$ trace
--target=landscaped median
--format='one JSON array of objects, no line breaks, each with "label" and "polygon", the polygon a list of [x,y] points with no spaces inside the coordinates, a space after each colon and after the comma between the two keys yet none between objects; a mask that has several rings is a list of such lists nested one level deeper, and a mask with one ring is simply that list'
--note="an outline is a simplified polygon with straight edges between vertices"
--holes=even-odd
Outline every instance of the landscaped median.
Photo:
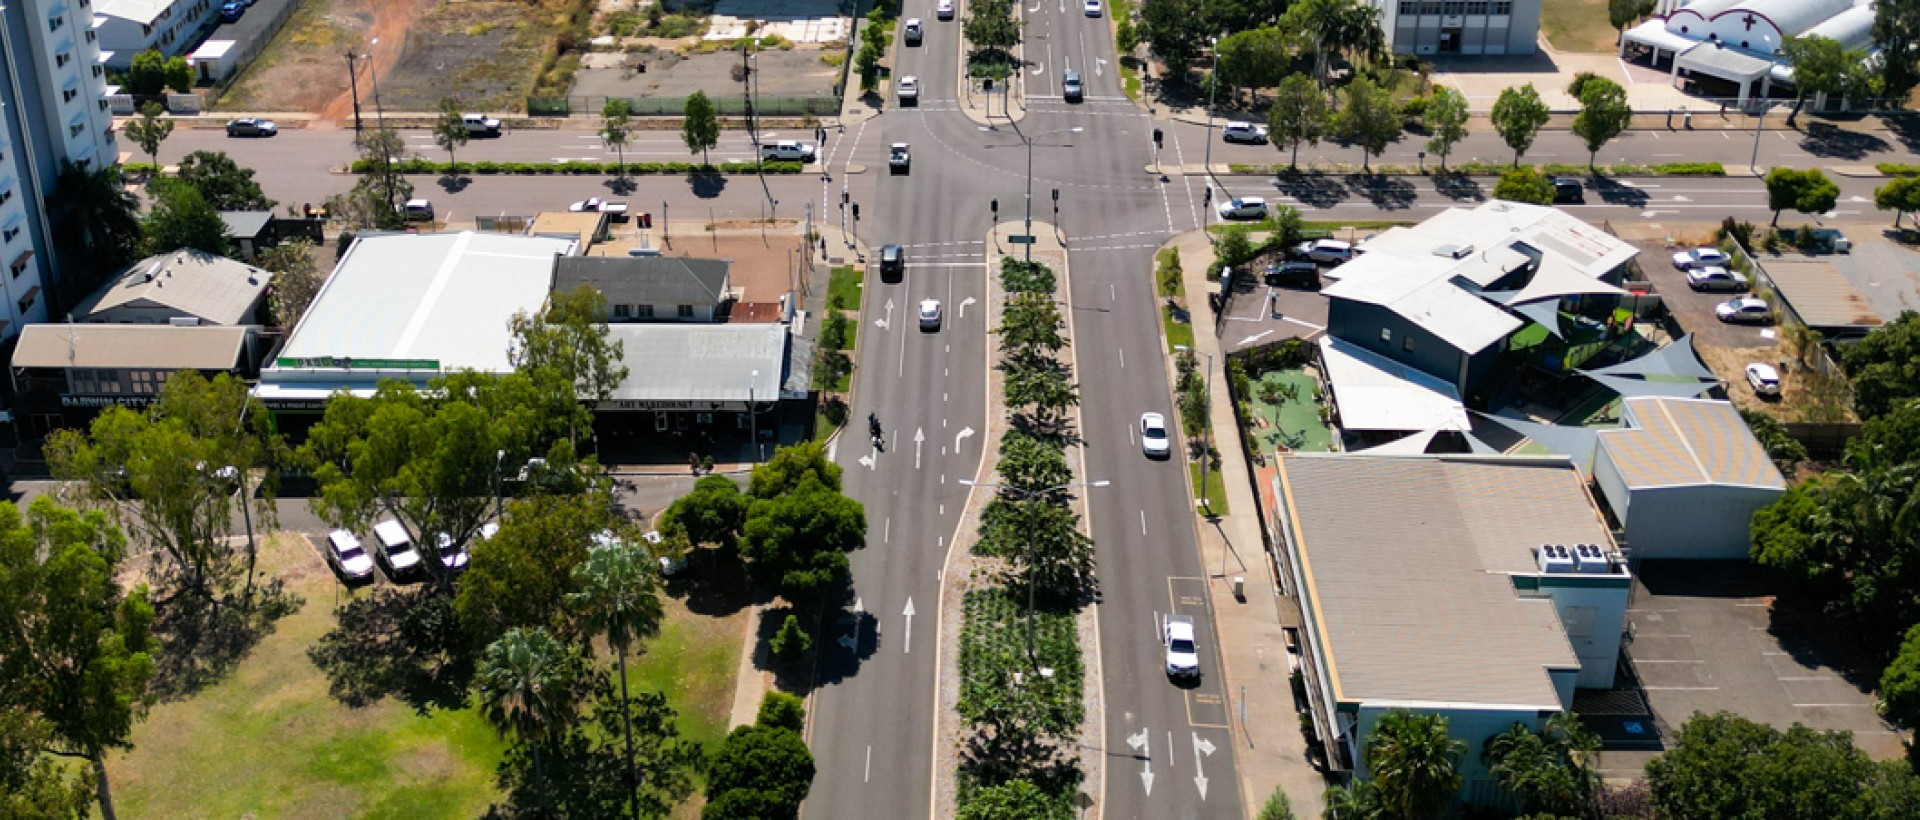
[{"label": "landscaped median", "polygon": [[[555,162],[506,162],[486,161],[464,162],[442,162],[423,159],[396,161],[393,170],[402,174],[551,175],[610,175],[717,174],[798,174],[804,170],[803,163],[795,161],[741,162],[706,164],[683,162],[642,162],[630,163],[577,161]],[[380,171],[371,159],[358,159],[346,168],[355,175]]]},{"label": "landscaped median", "polygon": [[[1444,170],[1438,164],[1412,166],[1389,164],[1374,165],[1366,167],[1343,163],[1292,168],[1284,164],[1228,164],[1229,173],[1240,175],[1332,174],[1497,176],[1519,167],[1533,167],[1546,175],[1581,176],[1596,173],[1601,176],[1628,177],[1650,176],[1654,177],[1689,176],[1725,177],[1727,173],[1723,165],[1716,162],[1692,162],[1649,164],[1620,163],[1590,167],[1583,164],[1555,163],[1536,166],[1494,162],[1451,162]],[[1914,168],[1920,174],[1920,166],[1905,166]]]}]

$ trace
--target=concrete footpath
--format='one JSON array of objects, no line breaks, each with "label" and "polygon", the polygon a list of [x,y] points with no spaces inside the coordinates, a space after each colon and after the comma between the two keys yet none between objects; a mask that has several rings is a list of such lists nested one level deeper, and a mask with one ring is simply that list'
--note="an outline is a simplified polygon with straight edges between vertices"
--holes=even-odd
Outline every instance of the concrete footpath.
[{"label": "concrete footpath", "polygon": [[[1261,522],[1228,392],[1224,358],[1207,309],[1207,294],[1218,288],[1204,276],[1214,254],[1205,236],[1198,231],[1181,234],[1170,244],[1180,253],[1186,302],[1195,318],[1195,348],[1204,368],[1211,357],[1211,428],[1222,466],[1213,480],[1225,480],[1228,514],[1199,517],[1196,530],[1206,573],[1232,719],[1240,790],[1249,816],[1254,815],[1277,787],[1285,789],[1297,817],[1319,817],[1326,781],[1309,761],[1291,691],[1284,628],[1300,624],[1298,605],[1280,594],[1264,544]],[[1233,595],[1235,578],[1244,578],[1244,600]],[[1172,356],[1166,365],[1172,378]]]}]

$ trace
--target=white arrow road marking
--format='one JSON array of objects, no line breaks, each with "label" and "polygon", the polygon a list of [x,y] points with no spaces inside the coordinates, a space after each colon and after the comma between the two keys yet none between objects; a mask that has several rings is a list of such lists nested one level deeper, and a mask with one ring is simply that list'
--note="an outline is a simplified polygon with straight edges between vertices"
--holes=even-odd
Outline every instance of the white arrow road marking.
[{"label": "white arrow road marking", "polygon": [[871,470],[875,469],[876,461],[875,454],[871,453],[870,454],[859,457],[858,461],[861,465],[866,467]]},{"label": "white arrow road marking", "polygon": [[853,632],[838,639],[838,643],[849,651],[858,652],[860,630],[864,608],[863,599],[857,598],[849,618],[853,621]]},{"label": "white arrow road marking", "polygon": [[970,427],[966,427],[956,434],[954,448],[957,452],[962,441],[974,435],[974,430]]},{"label": "white arrow road marking", "polygon": [[903,646],[904,650],[903,654],[910,654],[911,640],[911,624],[915,611],[910,596],[903,611],[906,624],[906,632]]},{"label": "white arrow road marking", "polygon": [[921,466],[922,446],[925,440],[924,428],[917,428],[914,438],[915,448],[915,469],[919,469]]},{"label": "white arrow road marking", "polygon": [[1248,345],[1274,332],[1270,329],[1242,339],[1239,344],[1243,346]]},{"label": "white arrow road marking", "polygon": [[1849,202],[1866,202],[1871,201],[1869,198],[1857,195],[1849,197]]},{"label": "white arrow road marking", "polygon": [[[1032,71],[1033,76],[1039,76],[1045,71],[1045,64],[1040,62]],[[1035,10],[1037,10],[1037,5]]]},{"label": "white arrow road marking", "polygon": [[883,318],[875,320],[876,326],[885,330],[890,327],[891,314],[895,307],[895,303],[890,296],[884,307],[886,315]]},{"label": "white arrow road marking", "polygon": [[972,297],[969,296],[962,300],[959,305],[958,319],[964,319],[967,306],[974,304],[976,300]]},{"label": "white arrow road marking", "polygon": [[1196,766],[1196,770],[1202,770],[1196,774],[1195,781],[1203,801],[1206,799],[1208,782],[1202,769],[1203,759],[1203,753],[1210,756],[1216,749],[1211,742],[1202,738],[1195,731],[1192,736]]},{"label": "white arrow road marking", "polygon": [[1108,61],[1103,58],[1096,58],[1095,72],[1096,76],[1103,76],[1103,70],[1104,66]]},{"label": "white arrow road marking", "polygon": [[1146,793],[1150,796],[1154,776],[1151,770],[1151,757],[1149,745],[1149,728],[1143,727],[1138,733],[1127,737],[1127,743],[1133,750],[1143,758],[1143,770],[1141,774],[1142,783]]}]

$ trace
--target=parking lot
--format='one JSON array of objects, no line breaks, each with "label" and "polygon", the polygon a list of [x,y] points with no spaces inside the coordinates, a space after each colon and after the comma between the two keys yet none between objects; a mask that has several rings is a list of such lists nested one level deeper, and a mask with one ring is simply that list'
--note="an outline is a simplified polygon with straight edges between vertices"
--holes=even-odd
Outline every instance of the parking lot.
[{"label": "parking lot", "polygon": [[1781,607],[1750,563],[1734,561],[1646,561],[1640,566],[1627,616],[1631,641],[1625,652],[1663,729],[1674,732],[1694,713],[1726,710],[1783,729],[1797,722],[1816,729],[1852,731],[1856,745],[1878,760],[1898,759],[1906,754],[1902,738],[1878,717],[1870,691],[1873,683],[1854,671],[1860,667],[1839,656],[1831,627],[1816,613],[1804,613]]},{"label": "parking lot", "polygon": [[1269,262],[1278,263],[1279,258],[1259,260],[1243,267],[1253,272],[1251,277],[1236,277],[1236,285],[1224,312],[1218,333],[1225,351],[1231,352],[1292,338],[1312,339],[1324,332],[1328,314],[1328,300],[1318,289],[1294,285],[1274,287],[1264,284],[1259,276]]}]

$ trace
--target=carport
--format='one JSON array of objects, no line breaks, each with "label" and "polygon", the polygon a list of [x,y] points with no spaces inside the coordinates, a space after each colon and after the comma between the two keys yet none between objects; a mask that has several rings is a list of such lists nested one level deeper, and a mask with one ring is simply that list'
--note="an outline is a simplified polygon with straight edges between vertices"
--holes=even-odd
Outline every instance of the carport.
[{"label": "carport", "polygon": [[1784,306],[1805,325],[1828,336],[1861,336],[1883,323],[1870,301],[1830,262],[1818,260],[1782,260],[1768,260],[1765,270]]}]

